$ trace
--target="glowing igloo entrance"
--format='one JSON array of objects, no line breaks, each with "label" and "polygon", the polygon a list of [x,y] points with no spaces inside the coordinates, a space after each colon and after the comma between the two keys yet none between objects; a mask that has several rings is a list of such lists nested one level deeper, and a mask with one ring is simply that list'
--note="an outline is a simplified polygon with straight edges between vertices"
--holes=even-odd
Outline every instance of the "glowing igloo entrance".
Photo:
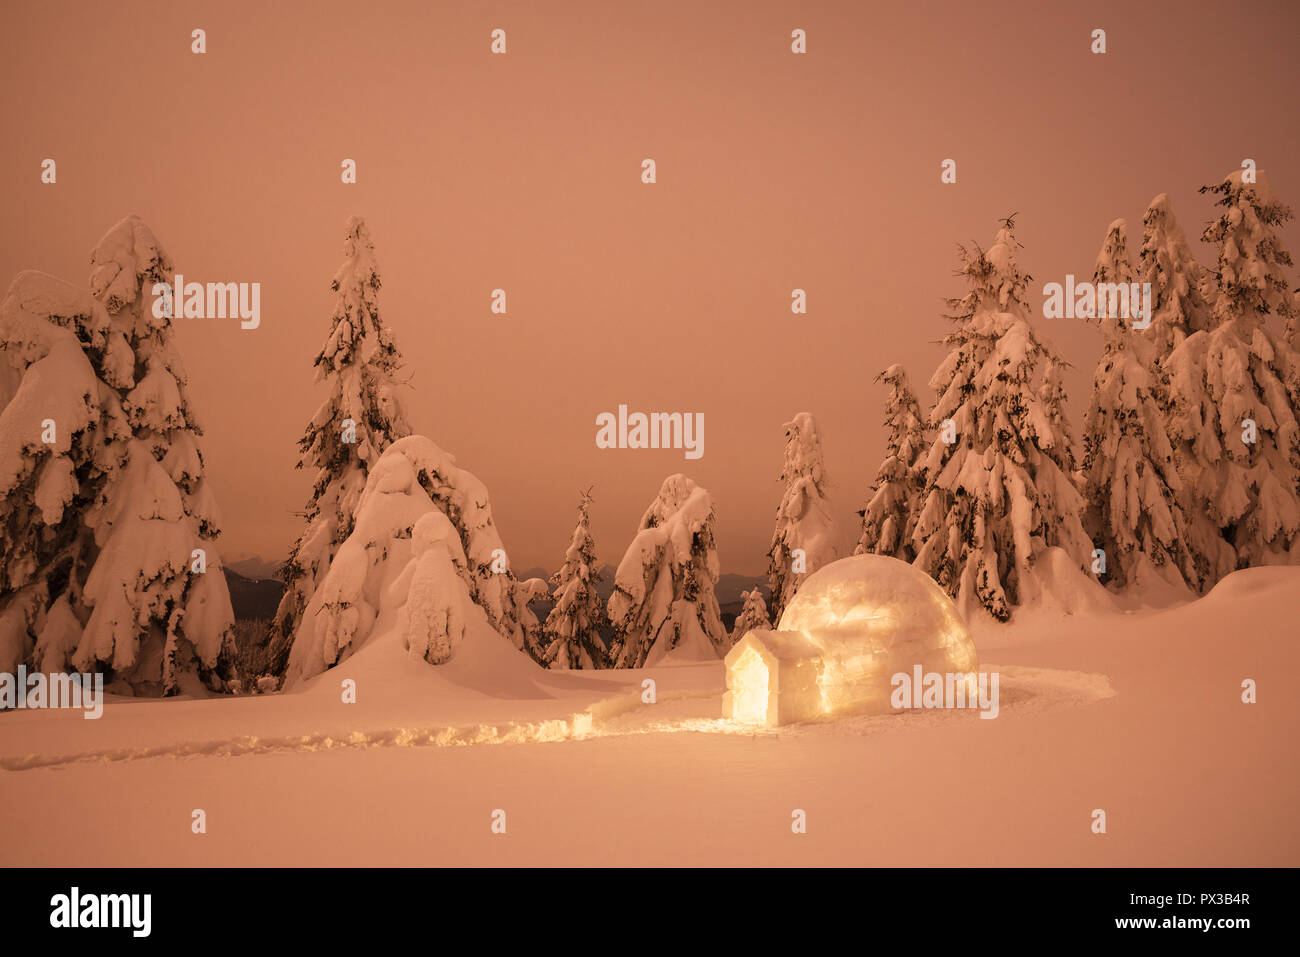
[{"label": "glowing igloo entrance", "polygon": [[896,673],[912,674],[917,665],[926,673],[970,674],[978,667],[973,642],[951,599],[929,576],[894,558],[862,554],[831,563],[807,578],[783,614],[777,631],[755,630],[742,637],[725,659],[727,689],[723,703],[724,718],[771,726],[831,715],[890,710],[891,681]]},{"label": "glowing igloo entrance", "polygon": [[726,656],[727,691],[724,695],[723,717],[735,720],[771,726],[816,718],[823,713],[820,683],[822,664],[820,650],[799,633],[755,629],[747,633]]}]

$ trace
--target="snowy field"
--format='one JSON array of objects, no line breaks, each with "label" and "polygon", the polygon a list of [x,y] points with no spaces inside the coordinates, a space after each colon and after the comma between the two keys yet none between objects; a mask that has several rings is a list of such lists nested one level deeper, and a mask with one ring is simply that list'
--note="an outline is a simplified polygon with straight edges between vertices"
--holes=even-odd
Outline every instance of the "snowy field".
[{"label": "snowy field", "polygon": [[[1299,788],[1294,761],[1300,711],[1289,684],[1300,671],[1300,568],[1263,568],[1234,573],[1200,601],[1171,608],[1074,614],[1024,608],[1010,625],[974,629],[982,666],[1002,674],[1000,716],[980,721],[975,710],[858,717],[758,732],[721,720],[722,662],[579,674],[546,672],[486,628],[471,629],[453,661],[438,667],[408,659],[393,631],[377,636],[343,664],[286,694],[199,700],[109,699],[102,720],[84,721],[79,712],[25,711],[0,715],[0,782],[4,796],[0,865],[773,865],[1299,865]],[[1241,703],[1241,681],[1258,682],[1258,704]],[[641,704],[641,682],[655,680],[658,703]],[[341,681],[356,680],[357,703],[341,702]],[[206,812],[207,834],[191,833],[192,810]],[[1092,834],[1091,813],[1107,812],[1108,833]],[[807,834],[790,831],[795,808],[807,812]],[[506,834],[492,833],[492,814],[506,811]]]}]

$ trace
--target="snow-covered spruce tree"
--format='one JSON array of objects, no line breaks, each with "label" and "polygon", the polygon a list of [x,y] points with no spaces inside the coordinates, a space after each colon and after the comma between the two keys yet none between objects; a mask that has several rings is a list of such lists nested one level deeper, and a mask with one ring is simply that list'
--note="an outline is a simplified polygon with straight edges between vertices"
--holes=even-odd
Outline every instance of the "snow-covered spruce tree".
[{"label": "snow-covered spruce tree", "polygon": [[[1284,330],[1284,340],[1290,348],[1290,365],[1287,384],[1293,410],[1300,410],[1300,290],[1293,291],[1292,304],[1292,313]],[[1296,414],[1300,420],[1300,411]]]},{"label": "snow-covered spruce tree", "polygon": [[732,646],[751,630],[770,629],[772,625],[761,589],[756,587],[751,590],[742,592],[743,605],[741,613],[735,620],[731,635]]},{"label": "snow-covered spruce tree", "polygon": [[1210,515],[1196,489],[1194,478],[1199,469],[1195,437],[1183,438],[1179,433],[1169,379],[1169,357],[1191,334],[1211,328],[1210,308],[1204,295],[1214,289],[1213,276],[1196,261],[1165,193],[1153,198],[1144,217],[1144,236],[1139,257],[1137,281],[1152,285],[1152,314],[1150,326],[1143,331],[1143,338],[1152,343],[1152,354],[1141,359],[1153,376],[1151,393],[1155,396],[1161,419],[1161,428],[1172,449],[1177,480],[1177,499],[1183,514],[1183,552],[1192,561],[1193,577],[1188,577],[1184,563],[1184,579],[1199,590],[1211,585],[1235,566],[1235,556],[1222,537],[1217,521]]},{"label": "snow-covered spruce tree", "polygon": [[837,557],[834,536],[834,525],[826,495],[829,483],[824,467],[819,429],[812,414],[800,413],[784,425],[785,441],[783,468],[779,478],[785,485],[768,554],[768,572],[771,591],[770,608],[773,621],[778,622],[786,606],[806,577]]},{"label": "snow-covered spruce tree", "polygon": [[1192,333],[1209,326],[1209,309],[1202,296],[1203,270],[1195,258],[1180,225],[1176,221],[1166,194],[1159,194],[1149,205],[1144,217],[1144,235],[1140,250],[1136,281],[1151,284],[1153,315],[1144,335],[1154,344],[1154,361],[1161,362]]},{"label": "snow-covered spruce tree", "polygon": [[6,560],[0,645],[10,661],[30,655],[30,664],[47,671],[102,671],[116,690],[145,695],[232,689],[237,683],[233,665],[233,612],[214,544],[219,525],[198,446],[200,430],[189,403],[185,372],[174,344],[167,302],[153,297],[154,284],[172,282],[172,264],[148,227],[132,215],[109,230],[92,253],[90,287],[94,300],[39,272],[20,274],[3,305],[6,355],[23,370],[23,380],[4,411],[2,499],[7,522],[40,517],[40,522],[18,534]]},{"label": "snow-covered spruce tree", "polygon": [[590,526],[589,508],[592,500],[589,489],[584,491],[578,509],[579,517],[562,565],[550,580],[554,605],[543,626],[543,640],[546,646],[545,661],[548,667],[559,670],[600,668],[608,665],[608,650],[599,631],[605,620],[604,606],[595,588],[600,578]]},{"label": "snow-covered spruce tree", "polygon": [[0,551],[0,673],[13,673],[20,664],[61,672],[77,648],[87,614],[82,596],[85,571],[94,564],[98,549],[86,516],[122,465],[129,433],[118,392],[132,385],[133,358],[123,335],[112,327],[102,304],[71,284],[39,272],[25,271],[17,276],[0,306],[0,369],[6,382],[0,412],[0,531],[5,545]]},{"label": "snow-covered spruce tree", "polygon": [[614,590],[608,601],[608,614],[615,631],[609,655],[614,667],[636,668],[660,663],[670,653],[676,657],[706,659],[722,656],[728,645],[714,590],[719,574],[715,537],[715,514],[710,494],[683,474],[669,476],[640,521],[639,530],[616,570]]},{"label": "snow-covered spruce tree", "polygon": [[281,675],[288,662],[290,648],[306,607],[328,571],[335,553],[353,529],[353,514],[372,465],[392,442],[411,433],[395,379],[402,360],[379,311],[378,298],[381,282],[370,234],[362,218],[349,218],[344,243],[344,261],[330,284],[337,297],[331,320],[330,333],[315,360],[316,381],[327,385],[330,393],[314,415],[299,442],[300,458],[297,467],[317,470],[306,512],[306,528],[295,543],[281,573],[286,588],[269,633],[270,671]]},{"label": "snow-covered spruce tree", "polygon": [[875,378],[889,386],[884,423],[888,431],[885,457],[878,470],[871,497],[859,513],[862,517],[862,531],[854,554],[876,553],[910,562],[915,557],[911,541],[919,495],[924,486],[924,476],[919,467],[919,460],[927,446],[922,413],[901,365],[894,364]]},{"label": "snow-covered spruce tree", "polygon": [[[1158,381],[1154,375],[1156,343],[1133,330],[1134,317],[1112,315],[1103,308],[1098,318],[1104,337],[1103,353],[1094,372],[1094,394],[1084,420],[1083,490],[1086,503],[1085,528],[1106,559],[1104,582],[1112,586],[1144,585],[1156,580],[1195,587],[1199,580],[1190,554],[1184,544],[1188,527],[1178,496],[1180,482],[1159,402]],[[1093,285],[1133,283],[1135,274],[1128,250],[1127,225],[1121,218],[1110,225],[1094,270]],[[1159,335],[1179,332],[1176,325],[1163,329]],[[1167,309],[1164,316],[1176,323],[1177,313]]]},{"label": "snow-covered spruce tree", "polygon": [[394,441],[372,466],[353,513],[352,532],[337,549],[328,570],[309,602],[291,645],[284,683],[289,688],[343,662],[370,639],[380,621],[391,621],[408,654],[437,665],[455,657],[455,648],[476,620],[537,660],[542,657],[535,621],[526,602],[546,592],[541,578],[519,583],[509,569],[509,560],[493,520],[488,489],[475,475],[456,466],[454,458],[424,436],[412,435]]},{"label": "snow-covered spruce tree", "polygon": [[1273,198],[1266,175],[1259,171],[1257,184],[1245,183],[1239,169],[1218,184],[1201,189],[1215,195],[1223,212],[1204,229],[1202,240],[1217,246],[1216,295],[1211,308],[1211,328],[1191,334],[1166,361],[1172,411],[1171,427],[1191,447],[1184,478],[1191,483],[1197,500],[1215,522],[1236,558],[1213,569],[1215,579],[1232,568],[1286,562],[1296,557],[1293,546],[1300,532],[1300,497],[1297,493],[1300,429],[1286,384],[1296,357],[1282,337],[1269,332],[1265,319],[1274,312],[1289,321],[1293,307],[1284,270],[1292,261],[1274,230],[1291,218],[1291,210]]},{"label": "snow-covered spruce tree", "polygon": [[1092,548],[1079,520],[1083,502],[1071,479],[1072,452],[1059,407],[1059,358],[1037,338],[1029,322],[1025,294],[1029,278],[1017,269],[1013,221],[1006,219],[989,250],[961,248],[961,269],[971,288],[965,297],[949,301],[959,328],[943,340],[952,349],[929,382],[939,396],[928,423],[938,434],[924,462],[928,482],[913,538],[917,566],[933,576],[967,610],[977,603],[999,620],[1008,620],[1013,606],[1035,597],[1038,587],[1032,569],[1037,556],[1048,547],[1060,547],[1082,568]]},{"label": "snow-covered spruce tree", "polygon": [[85,596],[93,610],[71,664],[84,671],[95,660],[110,663],[114,674],[144,693],[172,694],[199,690],[191,675],[213,690],[223,690],[238,681],[233,668],[234,620],[228,590],[214,542],[220,531],[219,513],[206,477],[198,440],[203,433],[189,399],[187,375],[175,345],[168,300],[153,296],[155,285],[173,281],[173,264],[149,228],[135,215],[118,222],[100,241],[91,257],[90,291],[104,306],[114,327],[122,333],[134,357],[134,385],[122,395],[122,409],[132,436],[127,444],[125,465],[106,490],[102,526],[95,524],[101,555],[86,579]]}]

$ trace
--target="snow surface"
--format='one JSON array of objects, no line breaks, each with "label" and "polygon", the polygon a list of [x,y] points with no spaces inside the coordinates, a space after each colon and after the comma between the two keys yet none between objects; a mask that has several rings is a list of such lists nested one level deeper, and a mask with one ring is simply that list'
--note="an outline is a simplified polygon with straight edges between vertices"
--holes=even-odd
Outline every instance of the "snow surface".
[{"label": "snow surface", "polygon": [[[1293,623],[1300,569],[1277,567],[1235,572],[1201,600],[1161,609],[1097,610],[1067,616],[1052,608],[1028,608],[1007,626],[984,619],[972,626],[985,668],[1002,674],[1000,717],[981,721],[974,712],[912,711],[758,730],[721,720],[722,661],[639,670],[549,673],[531,662],[480,620],[470,620],[454,659],[436,668],[410,658],[391,628],[331,671],[286,694],[165,702],[111,697],[98,722],[71,712],[21,711],[0,716],[0,865],[17,865],[724,865],[1003,865],[1224,866],[1300,864],[1299,782],[1292,759],[1300,712],[1285,676],[1300,673]],[[498,807],[508,812],[508,836],[492,835],[489,815]],[[197,806],[208,812],[208,834],[191,834],[190,812]],[[1259,704],[1241,703],[1241,680],[1259,680]],[[1107,810],[1109,834],[1091,834],[1091,811]],[[794,808],[808,812],[808,834],[790,834]],[[342,704],[339,686],[354,678],[358,703]],[[656,704],[643,704],[641,681],[656,681]]]}]

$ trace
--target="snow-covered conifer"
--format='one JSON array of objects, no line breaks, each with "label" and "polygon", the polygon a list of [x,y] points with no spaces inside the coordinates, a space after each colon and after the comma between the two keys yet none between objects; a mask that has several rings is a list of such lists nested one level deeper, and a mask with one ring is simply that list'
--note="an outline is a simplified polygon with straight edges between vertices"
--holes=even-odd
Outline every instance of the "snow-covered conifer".
[{"label": "snow-covered conifer", "polygon": [[922,413],[901,365],[894,364],[875,378],[888,386],[884,423],[888,431],[885,457],[878,470],[872,496],[859,513],[862,517],[862,531],[854,554],[876,553],[911,562],[914,557],[911,541],[919,495],[924,485],[924,477],[919,468],[919,460],[927,446]]},{"label": "snow-covered conifer", "polygon": [[[1193,561],[1184,544],[1188,526],[1178,496],[1180,483],[1160,406],[1156,377],[1151,373],[1155,365],[1156,339],[1135,332],[1131,321],[1120,315],[1102,314],[1099,319],[1104,338],[1103,354],[1095,370],[1093,398],[1084,419],[1083,488],[1086,502],[1085,527],[1106,560],[1102,582],[1119,586],[1148,584],[1155,576],[1172,584],[1199,584]],[[1095,267],[1094,284],[1133,282],[1135,273],[1128,253],[1126,221],[1118,220],[1110,225]],[[1166,321],[1158,336],[1183,336],[1177,307],[1165,301],[1159,315]],[[1153,248],[1153,264],[1160,269],[1158,258],[1170,247]]]},{"label": "snow-covered conifer", "polygon": [[806,577],[837,557],[833,521],[826,494],[829,483],[824,467],[820,434],[814,416],[802,411],[783,426],[785,437],[783,467],[779,477],[785,486],[768,552],[768,571],[771,590],[770,608],[773,621],[778,622],[786,606]]},{"label": "snow-covered conifer", "polygon": [[714,590],[719,574],[715,537],[715,514],[710,493],[682,474],[670,475],[642,517],[636,536],[616,569],[614,590],[608,601],[608,613],[615,632],[609,656],[614,667],[634,668],[657,664],[670,654],[682,658],[707,659],[721,656],[728,645]]},{"label": "snow-covered conifer", "polygon": [[752,630],[770,629],[772,625],[761,589],[757,587],[742,592],[743,606],[733,625],[731,640],[733,645]]},{"label": "snow-covered conifer", "polygon": [[1256,183],[1245,183],[1238,169],[1218,184],[1201,189],[1215,195],[1222,212],[1203,232],[1202,240],[1219,247],[1210,328],[1192,334],[1165,360],[1173,430],[1189,447],[1184,479],[1190,482],[1197,501],[1217,525],[1234,556],[1222,558],[1209,570],[1211,582],[1233,568],[1288,561],[1300,528],[1300,498],[1297,494],[1297,447],[1300,431],[1287,385],[1295,355],[1282,337],[1269,332],[1265,320],[1272,312],[1290,320],[1293,306],[1284,268],[1292,263],[1275,230],[1291,218],[1291,210],[1273,198],[1265,172],[1259,171]]},{"label": "snow-covered conifer", "polygon": [[271,671],[281,674],[287,664],[293,637],[317,587],[324,580],[336,551],[353,529],[353,514],[372,465],[392,442],[410,433],[395,377],[402,361],[377,304],[381,281],[369,231],[361,217],[349,218],[344,243],[344,261],[330,284],[336,296],[329,335],[315,360],[316,382],[328,385],[329,394],[311,420],[299,442],[299,468],[315,469],[315,479],[305,514],[307,526],[294,545],[282,570],[285,591],[269,632]]},{"label": "snow-covered conifer", "polygon": [[1196,261],[1165,193],[1153,198],[1144,217],[1144,234],[1138,266],[1138,280],[1151,286],[1153,316],[1142,337],[1152,344],[1152,353],[1141,360],[1152,374],[1151,390],[1159,409],[1162,429],[1169,442],[1174,457],[1177,497],[1183,516],[1183,549],[1195,572],[1189,577],[1184,564],[1184,580],[1201,590],[1211,585],[1235,566],[1235,556],[1222,537],[1216,519],[1210,515],[1196,488],[1195,477],[1199,472],[1196,437],[1181,436],[1170,381],[1169,357],[1192,333],[1211,329],[1212,322],[1207,295],[1214,295],[1213,275]]},{"label": "snow-covered conifer", "polygon": [[11,673],[22,663],[57,672],[63,670],[79,644],[85,610],[82,595],[85,569],[93,564],[97,549],[86,515],[121,466],[129,434],[117,389],[130,386],[133,362],[124,337],[112,327],[103,306],[73,285],[35,271],[24,271],[14,281],[0,306],[0,350],[7,379],[11,380],[0,415],[0,531],[5,542],[0,554],[0,672]]},{"label": "snow-covered conifer", "polygon": [[964,609],[978,603],[1000,620],[1008,620],[1013,606],[1035,597],[1038,587],[1032,569],[1037,556],[1047,547],[1060,547],[1082,568],[1092,547],[1080,523],[1082,500],[1071,480],[1071,442],[1059,409],[1061,360],[1033,333],[1024,296],[1030,278],[1018,270],[1012,219],[1006,219],[989,250],[961,247],[961,272],[971,287],[964,297],[949,301],[959,328],[943,340],[952,349],[929,382],[939,396],[928,423],[938,434],[925,460],[927,484],[913,539],[918,554],[914,562],[956,597]]},{"label": "snow-covered conifer", "polygon": [[1195,259],[1181,227],[1175,218],[1167,194],[1160,194],[1151,201],[1144,216],[1144,233],[1139,255],[1137,282],[1151,284],[1153,316],[1145,335],[1155,346],[1154,359],[1160,362],[1189,335],[1208,326],[1209,310],[1202,296],[1203,269]]},{"label": "snow-covered conifer", "polygon": [[589,489],[584,491],[578,509],[579,517],[562,565],[551,579],[552,595],[555,603],[542,628],[546,650],[545,660],[549,668],[560,670],[605,667],[608,662],[608,651],[599,630],[605,621],[604,606],[595,588],[600,578],[590,526],[589,508],[592,500]]},{"label": "snow-covered conifer", "polygon": [[154,284],[172,282],[172,264],[149,228],[132,215],[112,227],[91,254],[90,297],[49,276],[30,272],[19,275],[0,309],[5,354],[23,377],[3,413],[0,483],[7,524],[26,515],[27,529],[13,529],[15,546],[3,562],[6,596],[0,603],[0,654],[9,664],[23,660],[44,671],[104,671],[110,684],[125,693],[166,695],[233,688],[233,612],[214,542],[220,527],[197,442],[201,432],[189,402],[186,374],[175,347],[167,300],[153,297]]},{"label": "snow-covered conifer", "polygon": [[488,491],[479,478],[456,466],[454,458],[424,436],[412,435],[394,441],[373,464],[353,512],[352,532],[336,550],[329,568],[309,602],[290,648],[284,684],[289,687],[315,676],[345,660],[369,640],[376,625],[387,612],[396,608],[396,625],[409,654],[438,665],[451,658],[472,616],[478,616],[517,648],[537,659],[541,657],[536,635],[525,627],[527,601],[539,595],[541,579],[518,582],[510,571],[508,557],[494,523]]},{"label": "snow-covered conifer", "polygon": [[170,312],[154,294],[155,285],[173,281],[174,266],[150,229],[133,215],[119,222],[102,238],[91,256],[90,292],[104,305],[115,328],[122,332],[135,358],[135,383],[121,398],[130,433],[125,465],[106,491],[107,509],[101,513],[104,527],[95,531],[102,555],[87,578],[85,594],[93,609],[73,665],[83,670],[95,659],[112,663],[112,669],[142,690],[173,694],[196,688],[182,685],[182,677],[197,674],[209,688],[222,688],[233,676],[233,611],[214,541],[220,530],[219,512],[206,477],[198,439],[203,434],[189,399],[186,373],[175,345]]}]

